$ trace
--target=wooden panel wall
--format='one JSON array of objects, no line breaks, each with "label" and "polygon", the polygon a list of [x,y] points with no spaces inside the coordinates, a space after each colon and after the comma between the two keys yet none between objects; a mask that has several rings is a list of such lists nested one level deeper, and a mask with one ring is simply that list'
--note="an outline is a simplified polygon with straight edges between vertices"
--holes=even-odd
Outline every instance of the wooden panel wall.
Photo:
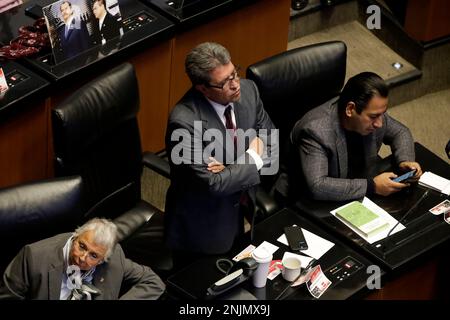
[{"label": "wooden panel wall", "polygon": [[172,40],[168,40],[146,51],[131,58],[130,61],[135,67],[136,73],[138,79],[140,95],[140,110],[138,116],[141,138],[142,149],[145,151],[159,151],[165,148],[164,139],[169,108],[169,93],[170,77]]},{"label": "wooden panel wall", "polygon": [[5,187],[20,183],[41,179],[48,177],[47,169],[48,151],[48,111],[44,101],[40,101],[33,106],[26,106],[17,114],[1,119],[0,124],[0,187]]},{"label": "wooden panel wall", "polygon": [[230,52],[234,64],[239,65],[244,69],[249,65],[270,56],[287,50],[289,24],[290,0],[262,0],[206,24],[177,35],[174,41],[171,75],[170,107],[173,107],[176,103],[190,87],[190,82],[184,71],[184,61],[187,53],[198,44],[207,41],[217,42],[225,46]]},{"label": "wooden panel wall", "polygon": [[409,0],[405,20],[405,29],[409,35],[411,35],[414,39],[426,42],[450,35],[450,1],[446,0]]}]

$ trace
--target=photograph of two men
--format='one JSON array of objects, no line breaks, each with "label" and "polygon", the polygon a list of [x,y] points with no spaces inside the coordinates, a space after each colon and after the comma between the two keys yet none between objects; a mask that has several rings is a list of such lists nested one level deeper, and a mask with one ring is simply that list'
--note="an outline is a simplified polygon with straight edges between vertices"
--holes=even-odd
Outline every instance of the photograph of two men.
[{"label": "photograph of two men", "polygon": [[98,45],[102,45],[106,43],[110,40],[123,35],[122,18],[118,2],[117,0],[59,0],[43,8],[43,12],[49,32],[52,48],[56,63],[72,58],[80,53]]}]

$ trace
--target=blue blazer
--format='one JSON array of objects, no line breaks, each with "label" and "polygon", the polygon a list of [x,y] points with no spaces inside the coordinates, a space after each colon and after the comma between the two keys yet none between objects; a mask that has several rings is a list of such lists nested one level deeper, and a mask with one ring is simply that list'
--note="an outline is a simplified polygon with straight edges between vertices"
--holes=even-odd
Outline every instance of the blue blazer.
[{"label": "blue blazer", "polygon": [[85,22],[77,19],[73,19],[66,37],[65,32],[65,24],[64,24],[58,28],[58,33],[60,41],[60,48],[62,55],[64,59],[69,59],[86,50],[91,47],[91,42],[87,28]]}]

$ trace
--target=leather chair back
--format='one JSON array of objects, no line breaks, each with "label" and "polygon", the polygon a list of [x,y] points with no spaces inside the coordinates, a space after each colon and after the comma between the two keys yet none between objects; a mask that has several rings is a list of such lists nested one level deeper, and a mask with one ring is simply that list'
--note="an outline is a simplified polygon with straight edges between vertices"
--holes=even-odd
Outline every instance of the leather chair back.
[{"label": "leather chair back", "polygon": [[345,81],[346,67],[346,44],[337,40],[293,49],[271,57],[251,65],[247,68],[247,77],[255,82],[259,90],[265,109],[280,132],[280,138],[283,142],[289,135],[294,125],[306,112],[315,107],[338,95]]},{"label": "leather chair back", "polygon": [[88,214],[88,218],[95,216],[103,216],[109,218],[113,218],[132,207],[141,197],[140,192],[140,178],[142,171],[142,154],[138,124],[136,116],[139,108],[139,98],[138,85],[133,66],[128,62],[113,69],[79,89],[52,111],[54,146],[56,159],[55,170],[57,176],[64,176],[76,174],[81,175],[87,192],[88,203],[93,207]]},{"label": "leather chair back", "polygon": [[7,265],[24,245],[30,243],[65,232],[71,232],[84,221],[84,211],[82,197],[82,182],[79,176],[68,177],[29,183],[0,189],[0,242],[2,246],[0,258],[0,273],[2,274]]},{"label": "leather chair back", "polygon": [[[272,195],[276,189],[283,198],[288,196],[289,180],[287,171],[291,171],[292,163],[295,163],[294,167],[298,165],[290,140],[290,133],[296,122],[308,111],[339,95],[345,81],[347,49],[345,43],[338,41],[334,41],[315,44],[290,50],[263,60],[249,66],[246,73],[247,78],[253,80],[257,85],[265,109],[279,130],[280,144],[280,171],[277,178],[265,177],[262,181],[263,188]],[[277,199],[285,205],[285,199]]]}]

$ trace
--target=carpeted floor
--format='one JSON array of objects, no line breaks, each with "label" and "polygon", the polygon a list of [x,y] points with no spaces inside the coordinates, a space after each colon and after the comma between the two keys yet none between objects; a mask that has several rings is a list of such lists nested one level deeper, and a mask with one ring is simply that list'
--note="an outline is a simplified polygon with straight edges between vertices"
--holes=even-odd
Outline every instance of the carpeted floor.
[{"label": "carpeted floor", "polygon": [[[449,89],[425,95],[419,98],[397,106],[390,107],[387,112],[396,119],[409,127],[415,140],[419,142],[441,158],[450,163],[450,161],[445,153],[445,146],[450,138],[450,87]],[[384,156],[390,153],[387,148],[382,148],[380,154]]]},{"label": "carpeted floor", "polygon": [[[288,50],[299,47],[321,42],[332,41],[343,41],[347,46],[347,61],[346,80],[357,73],[364,71],[371,71],[377,73],[384,79],[389,79],[409,72],[416,68],[392,50],[374,35],[365,27],[356,21],[347,23],[332,27],[297,39],[288,43]],[[403,64],[403,68],[399,69],[395,69],[392,65],[395,61]]]}]

